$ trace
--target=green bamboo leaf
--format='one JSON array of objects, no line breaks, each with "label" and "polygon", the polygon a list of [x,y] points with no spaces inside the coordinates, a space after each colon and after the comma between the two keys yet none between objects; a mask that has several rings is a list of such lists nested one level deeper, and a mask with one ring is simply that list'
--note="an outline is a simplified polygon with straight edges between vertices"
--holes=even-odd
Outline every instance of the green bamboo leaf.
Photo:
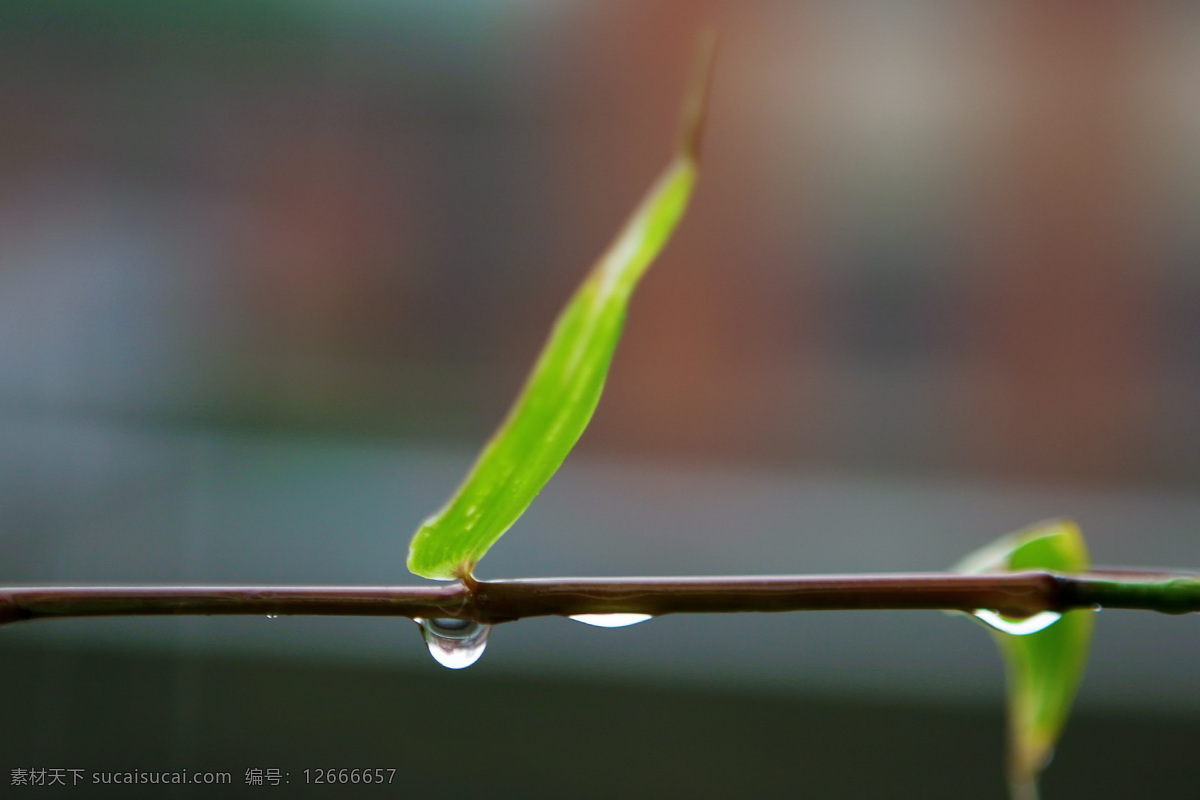
[{"label": "green bamboo leaf", "polygon": [[443,508],[423,522],[410,543],[408,567],[413,573],[430,578],[447,579],[468,577],[484,554],[517,520],[561,464],[586,427],[599,400],[624,321],[628,303],[637,282],[666,243],[682,217],[696,179],[714,45],[711,33],[702,43],[683,110],[680,133],[674,157],[562,311],[524,387],[504,422],[483,450],[461,486]]},{"label": "green bamboo leaf", "polygon": [[[1044,629],[1024,636],[992,631],[1005,660],[1007,672],[1009,746],[1008,769],[1013,800],[1037,800],[1037,780],[1053,755],[1054,747],[1064,727],[1086,666],[1095,614],[1085,609],[1064,613],[1061,619]],[[1066,573],[1085,572],[1090,566],[1086,545],[1078,526],[1070,520],[1056,520],[1039,524],[1002,538],[968,557],[954,567],[957,571],[974,573],[1006,571],[1043,570]]]}]

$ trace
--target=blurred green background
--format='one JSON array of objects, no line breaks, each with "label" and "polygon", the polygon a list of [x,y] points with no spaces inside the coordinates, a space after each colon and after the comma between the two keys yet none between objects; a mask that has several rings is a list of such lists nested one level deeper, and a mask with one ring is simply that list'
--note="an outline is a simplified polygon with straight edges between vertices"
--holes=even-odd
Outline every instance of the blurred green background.
[{"label": "blurred green background", "polygon": [[[1053,515],[1079,519],[1098,563],[1200,567],[1200,236],[1200,8],[1173,2],[729,2],[646,0],[108,2],[8,0],[0,19],[0,583],[404,583],[407,536],[449,494],[515,394],[557,310],[666,158],[691,49],[701,24],[715,22],[722,38],[704,172],[690,216],[639,290],[598,416],[561,474],[480,568],[482,577],[939,570],[999,534]],[[304,768],[397,767],[404,780],[360,794],[406,796],[461,787],[504,797],[1001,797],[1003,675],[988,636],[959,617],[903,612],[669,618],[610,632],[553,619],[500,626],[482,662],[460,674],[439,669],[406,620],[219,619],[55,621],[0,630],[0,679],[13,689],[0,720],[0,784],[14,768],[231,770],[240,792],[295,792]],[[1196,620],[1112,611],[1101,614],[1092,668],[1046,789],[1049,797],[1115,797],[1195,785],[1184,744],[1200,740]],[[290,771],[289,789],[240,786],[251,767]]]}]

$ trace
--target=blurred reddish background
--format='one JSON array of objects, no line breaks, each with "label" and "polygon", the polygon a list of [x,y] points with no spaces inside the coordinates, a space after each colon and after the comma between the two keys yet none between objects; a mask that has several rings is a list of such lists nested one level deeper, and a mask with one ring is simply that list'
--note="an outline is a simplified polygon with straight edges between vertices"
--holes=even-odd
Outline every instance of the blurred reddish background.
[{"label": "blurred reddish background", "polygon": [[722,43],[702,183],[687,221],[636,297],[607,392],[582,448],[630,457],[1061,481],[1190,483],[1200,476],[1200,241],[1191,218],[1200,201],[1200,8],[1181,3],[1069,2],[926,3],[648,2],[370,4],[231,2],[194,10],[141,2],[59,3],[6,3],[0,26],[0,401],[9,412],[99,416],[477,443],[497,424],[560,305],[666,159],[691,47],[701,24],[716,23]]}]

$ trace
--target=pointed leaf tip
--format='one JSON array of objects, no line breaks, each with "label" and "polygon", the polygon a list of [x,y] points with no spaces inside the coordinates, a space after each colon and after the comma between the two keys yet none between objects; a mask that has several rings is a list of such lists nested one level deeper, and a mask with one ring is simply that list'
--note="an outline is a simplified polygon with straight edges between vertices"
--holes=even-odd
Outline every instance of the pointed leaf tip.
[{"label": "pointed leaf tip", "polygon": [[717,38],[715,28],[708,26],[701,31],[682,108],[677,143],[677,152],[698,164],[706,125],[713,72],[716,58]]},{"label": "pointed leaf tip", "polygon": [[[1026,636],[992,633],[1004,657],[1008,676],[1009,782],[1013,800],[1037,800],[1037,780],[1052,757],[1055,745],[1066,723],[1085,668],[1095,615],[1083,609],[1064,613],[1058,622]],[[1090,566],[1086,545],[1077,524],[1069,520],[1055,520],[1035,525],[1000,539],[968,556],[955,567],[955,571],[976,573],[1006,571],[1041,570],[1069,573],[1086,571]]]},{"label": "pointed leaf tip", "polygon": [[562,311],[526,383],[505,420],[483,450],[458,490],[439,511],[423,522],[409,543],[408,569],[419,576],[440,579],[468,578],[483,555],[517,520],[562,463],[586,427],[598,403],[623,324],[628,302],[637,282],[667,242],[685,212],[697,175],[697,154],[703,129],[712,61],[711,35],[702,45],[684,109],[678,151]]}]

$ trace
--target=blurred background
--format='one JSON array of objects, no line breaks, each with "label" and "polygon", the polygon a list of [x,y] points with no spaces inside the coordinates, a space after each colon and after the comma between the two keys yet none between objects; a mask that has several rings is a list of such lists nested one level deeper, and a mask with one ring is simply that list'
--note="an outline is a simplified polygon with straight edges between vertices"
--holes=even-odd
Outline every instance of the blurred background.
[{"label": "blurred background", "polygon": [[[409,533],[448,496],[516,393],[558,309],[667,158],[696,31],[711,21],[722,38],[701,184],[683,227],[640,287],[595,421],[562,472],[481,567],[481,577],[940,570],[995,536],[1053,515],[1079,519],[1098,563],[1200,567],[1200,227],[1200,5],[1177,2],[871,2],[255,0],[174,3],[7,0],[0,20],[0,583],[415,583],[403,567]],[[1003,673],[988,636],[960,617],[900,612],[666,619],[614,632],[548,619],[501,626],[479,665],[452,675],[431,662],[408,621],[333,619],[62,620],[0,630],[0,675],[10,688],[0,732],[0,768],[231,770],[240,790],[302,793],[303,769],[396,767],[401,778],[361,793],[402,797],[464,784],[503,797],[1001,797]],[[1050,797],[1117,797],[1194,785],[1200,716],[1198,620],[1110,610],[1101,616],[1090,674],[1046,789]],[[246,768],[283,768],[290,789],[240,786]]]}]

